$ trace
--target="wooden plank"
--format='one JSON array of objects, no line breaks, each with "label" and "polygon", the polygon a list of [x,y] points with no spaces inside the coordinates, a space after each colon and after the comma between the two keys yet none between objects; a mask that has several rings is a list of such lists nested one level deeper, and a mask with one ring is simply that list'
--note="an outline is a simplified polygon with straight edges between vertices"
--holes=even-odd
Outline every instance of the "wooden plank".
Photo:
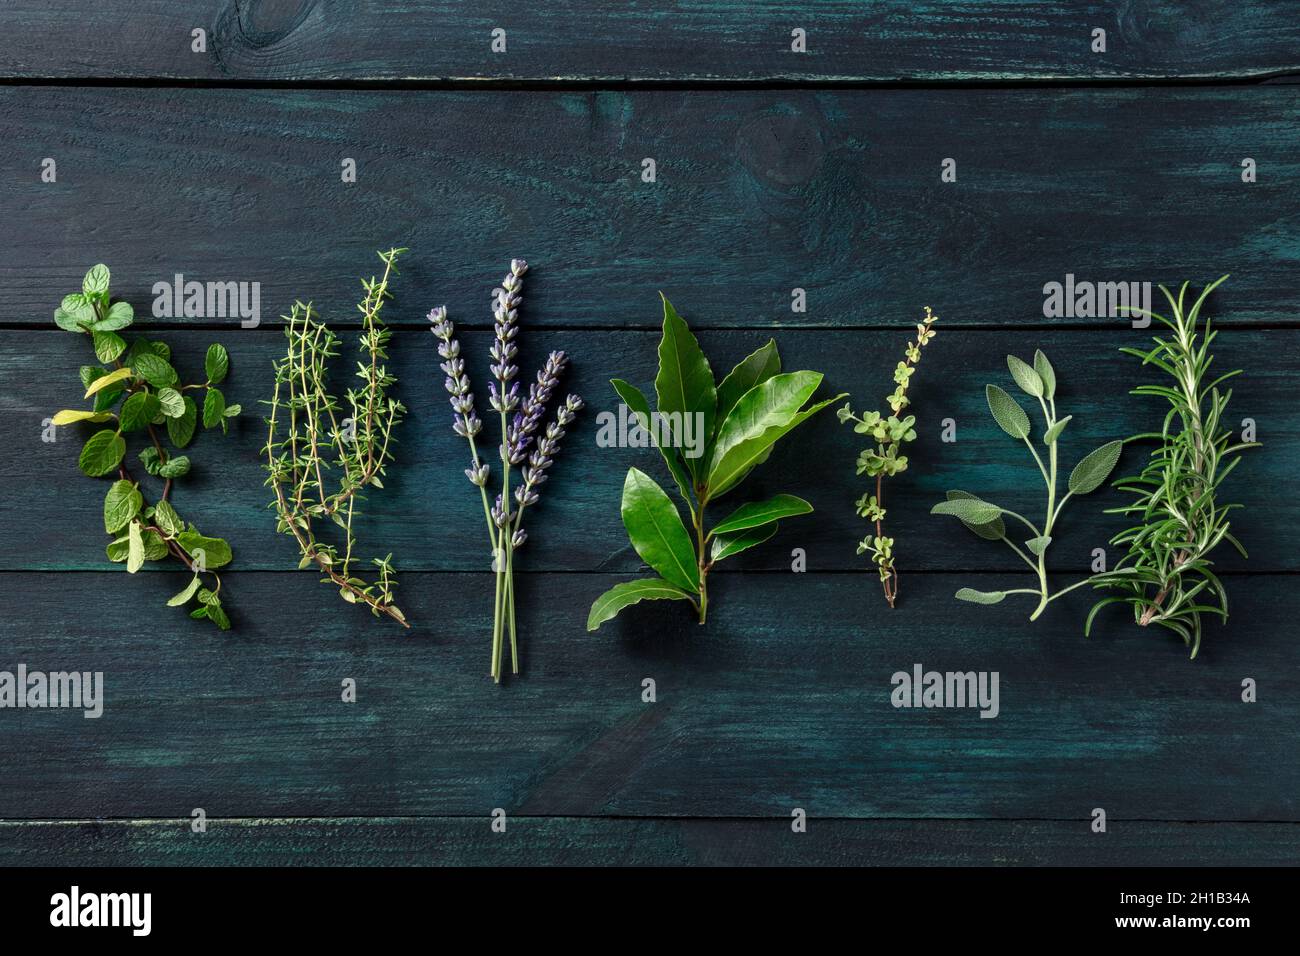
[{"label": "wooden plank", "polygon": [[[903,569],[1019,571],[1023,566],[1009,548],[978,539],[928,509],[950,488],[968,489],[1028,515],[1043,510],[1042,483],[1026,450],[997,429],[984,402],[985,382],[1010,383],[1004,356],[1011,351],[1026,357],[1041,343],[1058,365],[1061,412],[1075,416],[1062,440],[1062,484],[1076,460],[1105,441],[1157,427],[1164,412],[1158,400],[1125,398],[1125,390],[1151,378],[1117,348],[1147,336],[1131,329],[1040,333],[964,331],[943,327],[926,352],[911,393],[921,422],[918,439],[908,447],[912,467],[888,488],[886,499]],[[57,330],[38,333],[0,331],[0,446],[14,451],[0,461],[10,512],[0,569],[105,569],[102,503],[108,482],[84,477],[75,464],[82,444],[95,425],[61,429],[54,444],[42,441],[42,422],[59,407],[82,407],[77,368],[91,356],[87,341]],[[574,361],[566,386],[589,401],[546,487],[523,559],[525,570],[634,571],[640,566],[618,515],[625,471],[635,465],[670,486],[664,465],[652,449],[601,447],[600,415],[617,415],[618,400],[607,380],[619,375],[653,393],[657,332],[523,332],[525,375],[550,348],[567,349]],[[453,434],[431,334],[402,331],[395,335],[390,366],[399,377],[398,395],[411,411],[400,431],[399,459],[360,526],[362,545],[394,552],[399,568],[477,571],[486,566],[481,506],[461,470],[469,463],[464,441]],[[233,371],[223,390],[246,411],[230,438],[204,435],[192,446],[193,471],[175,493],[177,507],[207,532],[230,537],[239,569],[289,569],[298,560],[291,541],[275,533],[263,481],[264,405],[270,391],[270,365],[285,341],[275,329],[168,333],[181,370],[196,372],[209,341],[222,340],[231,351]],[[1220,369],[1250,368],[1236,380],[1230,422],[1253,418],[1267,447],[1250,453],[1224,489],[1229,499],[1245,505],[1232,522],[1253,557],[1244,562],[1227,547],[1220,557],[1228,569],[1295,571],[1300,560],[1284,531],[1300,520],[1297,501],[1274,490],[1288,486],[1300,455],[1300,424],[1293,399],[1293,358],[1300,332],[1227,329],[1215,344]],[[708,509],[713,524],[740,504],[783,492],[805,495],[817,512],[785,522],[776,538],[736,559],[737,569],[787,569],[792,548],[803,547],[812,569],[846,570],[866,567],[854,549],[868,528],[853,508],[866,486],[853,472],[862,440],[827,411],[790,436],[744,486]],[[856,408],[876,407],[888,390],[911,327],[889,332],[783,330],[777,334],[786,369],[813,368],[827,373],[823,394],[851,391]],[[1108,490],[1071,503],[1049,555],[1059,571],[1081,571],[1125,521],[1101,511],[1126,499]],[[767,332],[702,332],[702,343],[721,373],[767,339]],[[490,335],[470,332],[462,341],[482,403]],[[351,342],[335,369],[341,382],[351,364]],[[1135,447],[1120,464],[1136,472],[1143,454]],[[956,422],[956,442],[940,440],[945,419]]]},{"label": "wooden plank", "polygon": [[[396,243],[413,249],[398,287],[394,320],[419,327],[430,305],[447,302],[458,319],[486,325],[486,297],[512,255],[539,266],[527,290],[531,322],[561,327],[652,328],[658,324],[655,289],[663,289],[702,327],[898,327],[931,303],[949,326],[1124,326],[1123,318],[1044,317],[1044,286],[1055,281],[1203,283],[1232,271],[1214,311],[1229,324],[1295,325],[1294,295],[1300,251],[1299,86],[1262,88],[1006,90],[515,92],[2,88],[0,112],[10,158],[0,182],[0,209],[23,230],[0,267],[7,294],[0,322],[45,327],[56,304],[97,260],[114,267],[117,291],[150,315],[154,284],[180,273],[193,280],[260,282],[262,319],[269,322],[297,297],[312,298],[335,316],[352,316],[359,275],[373,273],[374,249]],[[1258,183],[1241,182],[1243,157],[1258,163]],[[57,183],[40,181],[42,159],[57,160]],[[957,183],[940,182],[943,159],[957,161]],[[357,183],[341,182],[345,157],[358,162]],[[793,313],[793,289],[806,290],[807,312]],[[645,158],[656,161],[656,182],[641,181]]]},{"label": "wooden plank", "polygon": [[[500,79],[549,82],[647,80],[693,81],[1100,80],[1216,76],[1251,77],[1300,70],[1300,29],[1287,4],[1202,0],[1193,12],[1172,0],[1144,3],[1138,11],[1116,3],[1083,6],[1061,0],[1026,5],[976,2],[778,2],[770,0],[722,0],[670,5],[618,5],[582,0],[526,6],[491,0],[468,5],[450,1],[346,3],[204,4],[204,11],[157,0],[110,0],[93,5],[33,0],[9,0],[0,16],[0,75],[15,77],[100,78],[171,78],[260,81]],[[806,53],[792,53],[792,29],[806,30]],[[193,52],[193,29],[207,30],[205,52]],[[506,50],[492,52],[493,30],[506,30]],[[1095,28],[1106,30],[1105,52],[1092,52]]]},{"label": "wooden plank", "polygon": [[[886,612],[864,578],[812,573],[731,576],[718,581],[707,628],[694,624],[680,604],[638,607],[593,636],[582,629],[588,603],[617,578],[607,575],[529,575],[519,583],[524,676],[498,688],[487,681],[491,585],[487,575],[406,575],[401,593],[413,631],[378,624],[301,574],[230,574],[226,582],[236,630],[220,635],[161,605],[177,583],[166,575],[6,574],[0,601],[0,640],[6,668],[103,671],[106,701],[99,720],[68,710],[0,710],[0,819],[184,818],[200,806],[213,818],[450,815],[483,819],[495,808],[533,816],[751,817],[785,820],[796,806],[815,818],[930,818],[1070,821],[1081,833],[1096,806],[1120,821],[1300,821],[1300,763],[1294,731],[1300,712],[1293,627],[1300,600],[1288,577],[1234,579],[1231,626],[1213,629],[1195,663],[1170,641],[1107,614],[1091,642],[1079,633],[1086,598],[1071,594],[1031,627],[1023,603],[975,609],[950,598],[972,576],[914,575],[904,609]],[[894,709],[890,675],[915,665],[937,670],[998,671],[1000,715],[982,720],[973,709]],[[1259,703],[1241,702],[1241,680],[1257,680]],[[357,680],[357,703],[340,702],[340,681]],[[657,703],[642,703],[642,680],[655,679]]]},{"label": "wooden plank", "polygon": [[1106,835],[1093,834],[1085,821],[810,820],[807,832],[794,836],[786,820],[628,819],[510,817],[505,834],[491,833],[488,818],[374,818],[211,820],[205,834],[192,834],[189,820],[0,822],[0,866],[393,866],[416,865],[495,866],[741,866],[766,865],[879,866],[1236,866],[1293,866],[1300,860],[1300,828],[1295,824],[1192,824],[1110,820]]}]

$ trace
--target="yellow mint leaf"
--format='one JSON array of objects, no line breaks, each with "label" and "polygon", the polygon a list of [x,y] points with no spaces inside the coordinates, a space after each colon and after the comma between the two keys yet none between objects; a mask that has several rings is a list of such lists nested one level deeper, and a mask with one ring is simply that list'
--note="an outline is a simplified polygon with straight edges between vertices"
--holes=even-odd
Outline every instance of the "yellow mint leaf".
[{"label": "yellow mint leaf", "polygon": [[94,380],[87,389],[84,397],[88,398],[110,385],[128,379],[134,374],[129,367],[124,367],[104,375]]},{"label": "yellow mint leaf", "polygon": [[65,426],[80,421],[104,422],[114,417],[112,413],[106,412],[99,412],[65,409],[56,413],[51,420],[52,424],[59,426]]}]

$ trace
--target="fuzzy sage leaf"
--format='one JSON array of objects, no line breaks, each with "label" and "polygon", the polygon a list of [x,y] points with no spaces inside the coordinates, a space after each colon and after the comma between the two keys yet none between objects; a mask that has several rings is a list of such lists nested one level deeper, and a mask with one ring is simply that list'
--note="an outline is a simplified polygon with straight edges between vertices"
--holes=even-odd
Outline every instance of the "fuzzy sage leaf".
[{"label": "fuzzy sage leaf", "polygon": [[986,396],[989,407],[996,422],[1003,431],[1014,438],[1023,439],[1027,437],[1030,429],[1029,420],[1023,409],[1006,391],[995,385],[986,385]]},{"label": "fuzzy sage leaf", "polygon": [[[967,528],[985,540],[1001,540],[1035,573],[1038,587],[996,592],[983,592],[963,587],[955,597],[968,602],[987,604],[998,603],[1010,594],[1032,594],[1040,599],[1029,620],[1036,620],[1053,599],[1093,581],[1087,578],[1053,594],[1049,592],[1045,557],[1053,539],[1053,531],[1066,500],[1073,495],[1089,493],[1101,484],[1115,466],[1123,446],[1121,440],[1108,443],[1082,459],[1070,475],[1067,493],[1058,500],[1058,440],[1070,416],[1058,418],[1055,402],[1057,380],[1053,367],[1041,351],[1035,353],[1033,367],[1012,355],[1007,357],[1008,369],[1018,385],[1038,402],[1044,421],[1043,443],[1048,447],[1046,463],[1029,439],[1030,425],[1028,415],[1004,389],[991,383],[985,387],[989,409],[1000,428],[1012,437],[1024,441],[1046,486],[1046,503],[1041,528],[1020,515],[980,499],[964,491],[949,491],[947,500],[934,505],[930,513],[957,517]],[[1024,548],[1009,539],[1003,515],[1031,531],[1031,537],[1022,540]]]}]

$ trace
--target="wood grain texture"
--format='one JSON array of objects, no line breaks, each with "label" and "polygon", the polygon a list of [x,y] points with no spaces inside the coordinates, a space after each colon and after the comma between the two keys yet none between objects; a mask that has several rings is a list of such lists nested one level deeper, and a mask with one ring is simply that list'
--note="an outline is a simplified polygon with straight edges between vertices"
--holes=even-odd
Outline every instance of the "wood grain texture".
[{"label": "wood grain texture", "polygon": [[[654,328],[658,323],[655,289],[665,289],[698,327],[899,327],[930,303],[951,326],[1123,326],[1123,319],[1046,319],[1043,288],[1072,274],[1087,281],[1205,282],[1231,271],[1215,313],[1228,324],[1297,325],[1294,294],[1300,272],[1299,86],[1259,88],[1012,90],[517,92],[0,88],[0,124],[7,132],[0,210],[23,234],[0,263],[0,323],[45,328],[56,304],[97,260],[113,266],[117,292],[150,314],[154,283],[181,273],[195,280],[259,282],[266,322],[301,297],[351,317],[360,277],[375,271],[374,249],[409,245],[394,320],[419,327],[429,306],[447,301],[457,319],[486,326],[488,293],[513,255],[532,259],[540,270],[528,288],[530,323],[567,328]],[[1242,183],[1240,162],[1248,157],[1259,163],[1258,183]],[[957,160],[957,183],[940,183],[942,159]],[[57,160],[58,182],[40,182],[40,162]],[[359,164],[356,184],[340,182],[345,156]],[[791,312],[794,288],[807,290],[807,312]],[[653,185],[639,178],[647,156],[658,163]]]},{"label": "wood grain texture", "polygon": [[54,858],[67,866],[395,866],[428,865],[483,866],[1172,866],[1293,866],[1300,858],[1300,824],[1193,824],[1111,820],[1104,837],[1091,833],[1085,821],[825,820],[810,818],[807,833],[792,835],[788,820],[764,820],[544,818],[510,817],[505,834],[492,834],[487,818],[378,818],[211,820],[206,834],[191,834],[188,820],[0,822],[0,866],[41,865]]},{"label": "wood grain texture", "polygon": [[[226,592],[236,630],[222,635],[162,606],[180,576],[106,574],[6,574],[0,598],[0,666],[104,672],[104,716],[91,721],[72,710],[4,710],[0,769],[0,819],[185,818],[197,806],[213,817],[469,815],[479,821],[496,807],[531,816],[740,817],[787,819],[793,806],[813,817],[1085,821],[1096,806],[1119,820],[1293,822],[1300,820],[1300,765],[1294,728],[1300,715],[1294,628],[1300,605],[1290,579],[1264,576],[1231,581],[1234,609],[1229,627],[1212,629],[1195,663],[1180,646],[1107,613],[1091,642],[1080,636],[1085,597],[1071,594],[1031,626],[1023,603],[971,609],[950,597],[970,576],[918,575],[909,582],[907,610],[884,611],[866,576],[791,573],[724,577],[716,583],[708,626],[698,627],[683,607],[661,603],[632,609],[593,636],[582,629],[589,601],[617,579],[608,575],[530,575],[519,582],[524,675],[499,688],[488,681],[491,576],[407,574],[400,593],[413,630],[384,626],[316,584],[312,574],[228,574]],[[974,710],[903,710],[890,706],[891,675],[916,663],[937,670],[994,670],[1000,672],[1000,716],[982,720]],[[1240,701],[1245,677],[1259,681],[1259,703]],[[357,681],[357,704],[340,702],[340,680]],[[656,680],[657,703],[640,700],[645,677]]]},{"label": "wood grain texture", "polygon": [[[1300,452],[1294,397],[1300,268],[1300,22],[1289,4],[1128,0],[633,3],[409,0],[10,1],[0,6],[0,215],[11,228],[0,270],[0,483],[0,668],[103,671],[106,712],[0,709],[0,864],[1009,865],[1293,865],[1300,861],[1300,791],[1293,479]],[[1253,419],[1266,446],[1244,461],[1229,490],[1251,561],[1224,556],[1233,618],[1209,630],[1199,660],[1111,608],[1083,640],[1088,594],[1072,593],[1031,626],[1026,603],[977,608],[953,600],[957,586],[1010,587],[1018,563],[927,509],[954,486],[1033,512],[1033,468],[989,420],[982,385],[1007,379],[1003,356],[1044,347],[1059,369],[1066,468],[1097,443],[1155,425],[1159,403],[1123,396],[1143,376],[1116,349],[1146,339],[1123,319],[1044,316],[1043,285],[1065,279],[1199,283],[1234,273],[1211,303],[1221,369],[1243,366],[1229,422]],[[668,602],[632,608],[591,636],[583,627],[592,598],[640,572],[617,515],[623,473],[633,464],[667,481],[652,450],[598,447],[596,415],[616,407],[608,378],[652,381],[660,288],[676,302],[721,373],[776,331],[786,368],[815,368],[859,407],[876,405],[922,305],[943,317],[912,389],[922,433],[888,503],[903,572],[900,609],[888,611],[855,549],[858,438],[825,413],[795,434],[715,516],[774,492],[804,493],[818,509],[715,576],[707,628]],[[108,569],[98,483],[75,470],[81,427],[42,442],[42,419],[77,400],[86,343],[51,328],[51,310],[95,261],[190,370],[214,340],[234,356],[226,393],[247,411],[229,439],[201,438],[177,506],[237,553],[225,592],[236,630],[222,635],[163,605],[182,575]],[[388,244],[413,248],[395,288],[393,366],[410,413],[389,487],[369,501],[361,541],[396,553],[410,633],[373,620],[304,573],[264,507],[260,408],[282,340],[274,316],[310,297],[338,327],[355,327],[357,283]],[[574,356],[571,387],[589,400],[535,518],[519,581],[524,674],[499,688],[487,680],[491,579],[423,314],[448,303],[481,382],[490,290],[512,255],[532,260],[525,311],[525,369],[554,347]],[[999,672],[1000,714],[892,708],[890,676],[913,666]],[[154,282],[188,278],[261,283],[261,328],[243,331],[231,317],[150,317]],[[1119,524],[1100,513],[1119,498],[1101,493],[1072,506],[1050,554],[1059,581],[1079,572]],[[810,573],[790,573],[791,548],[806,549]],[[511,814],[507,835],[489,832],[494,807]],[[202,837],[187,827],[196,806],[213,821]],[[809,812],[808,833],[790,833],[791,808]],[[1106,808],[1108,834],[1089,832],[1092,808]],[[808,53],[789,52],[793,28],[807,30]],[[357,680],[358,703],[339,701],[342,679]],[[489,52],[493,28],[507,30],[507,53]],[[1258,681],[1259,703],[1240,701],[1243,679]],[[340,182],[343,158],[357,161],[358,182]],[[943,159],[957,161],[958,182],[940,182]],[[1095,27],[1107,30],[1107,52],[1088,49]],[[1258,183],[1240,181],[1245,157],[1258,163]],[[57,183],[40,181],[44,159],[57,161]],[[206,30],[207,52],[190,51],[193,29]],[[807,312],[791,312],[793,289],[806,290]],[[959,441],[938,440],[949,417]]]},{"label": "wood grain texture", "polygon": [[[0,14],[0,75],[15,77],[100,78],[178,78],[208,80],[285,81],[453,79],[561,82],[578,80],[777,81],[1013,80],[1255,77],[1300,70],[1300,28],[1288,3],[1203,0],[1191,7],[1169,0],[1013,3],[979,0],[956,2],[719,0],[674,4],[565,0],[530,6],[487,0],[468,5],[450,0],[384,0],[359,4],[338,0],[282,0],[178,4],[155,0],[109,0],[90,6],[70,0],[8,0]],[[507,31],[507,51],[493,54],[489,46],[496,27]],[[793,28],[807,31],[807,53],[791,53]],[[206,53],[192,52],[191,30],[207,30]],[[1093,28],[1107,30],[1106,52],[1091,52]]]},{"label": "wood grain texture", "polygon": [[[1151,376],[1117,348],[1141,342],[1147,334],[1129,329],[1044,333],[966,331],[941,327],[914,379],[912,395],[921,424],[918,439],[907,448],[912,464],[886,491],[891,527],[897,534],[905,603],[910,570],[1024,570],[1018,558],[1004,545],[982,541],[929,508],[951,487],[978,493],[1025,514],[1038,515],[1044,504],[1042,482],[1025,447],[999,431],[985,404],[984,383],[998,381],[1014,391],[1004,358],[1011,351],[1028,358],[1040,343],[1057,363],[1061,413],[1075,415],[1062,438],[1062,487],[1073,463],[1105,441],[1157,427],[1165,411],[1158,399],[1126,398],[1125,391]],[[109,481],[86,478],[75,465],[82,444],[98,425],[59,429],[56,443],[43,442],[42,422],[61,407],[83,407],[77,369],[91,358],[88,340],[57,330],[37,332],[0,331],[0,432],[0,479],[7,483],[11,518],[0,526],[0,570],[105,569],[102,503]],[[666,469],[653,449],[600,447],[600,416],[619,408],[609,378],[622,376],[653,394],[657,332],[528,331],[522,336],[525,375],[553,348],[566,349],[574,361],[564,387],[584,396],[589,404],[569,437],[530,528],[523,570],[635,571],[640,565],[619,517],[623,475],[635,465],[671,488]],[[394,552],[399,569],[476,570],[486,567],[481,504],[461,471],[469,463],[465,442],[454,434],[431,334],[401,331],[394,336],[390,367],[400,379],[396,394],[410,409],[384,492],[372,494],[359,528],[362,546]],[[220,339],[232,354],[232,373],[222,389],[246,411],[228,438],[206,433],[190,449],[195,470],[177,488],[173,502],[206,532],[230,537],[239,570],[293,568],[298,557],[290,539],[275,533],[263,471],[264,405],[271,388],[270,362],[283,350],[283,335],[269,326],[254,330],[167,333],[181,372],[198,372],[208,343]],[[1300,517],[1294,497],[1277,495],[1300,460],[1300,427],[1293,397],[1297,330],[1263,332],[1227,328],[1216,342],[1217,368],[1250,370],[1236,380],[1230,424],[1254,418],[1265,448],[1250,452],[1224,488],[1228,499],[1245,504],[1232,523],[1252,555],[1247,562],[1226,547],[1218,557],[1226,568],[1259,572],[1300,570],[1288,532]],[[788,569],[792,547],[804,548],[812,569],[847,570],[867,567],[853,551],[868,527],[853,510],[865,486],[854,470],[862,440],[827,410],[782,441],[772,459],[707,511],[713,525],[741,504],[784,492],[806,496],[817,511],[785,521],[777,537],[725,564],[742,569]],[[890,373],[906,344],[910,325],[891,332],[782,330],[775,334],[787,369],[813,368],[826,373],[823,395],[851,392],[855,408],[876,407],[893,385]],[[1057,570],[1080,573],[1125,521],[1101,512],[1126,498],[1106,489],[1071,503],[1049,556]],[[764,331],[703,331],[701,341],[719,376],[769,337]],[[469,333],[461,339],[477,388],[485,382],[489,333]],[[1124,473],[1139,471],[1146,449],[1133,446],[1120,462]],[[347,378],[353,344],[336,364],[336,382]],[[957,442],[941,442],[942,422],[955,420]],[[32,482],[33,469],[50,480]]]}]

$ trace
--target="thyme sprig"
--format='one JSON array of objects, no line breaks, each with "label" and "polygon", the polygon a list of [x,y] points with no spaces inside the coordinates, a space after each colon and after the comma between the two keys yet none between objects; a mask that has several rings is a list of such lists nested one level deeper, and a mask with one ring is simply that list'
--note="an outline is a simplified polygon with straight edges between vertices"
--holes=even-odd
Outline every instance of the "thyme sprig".
[{"label": "thyme sprig", "polygon": [[1179,634],[1194,659],[1200,647],[1205,613],[1227,620],[1228,596],[1220,578],[1212,570],[1211,552],[1226,539],[1244,558],[1247,552],[1230,530],[1229,514],[1241,505],[1220,503],[1217,497],[1221,484],[1239,463],[1241,451],[1261,444],[1253,441],[1232,443],[1232,433],[1222,422],[1233,390],[1219,390],[1224,382],[1242,373],[1239,369],[1211,378],[1211,346],[1217,336],[1208,318],[1199,326],[1200,311],[1209,294],[1227,279],[1226,275],[1206,287],[1189,309],[1185,308],[1188,283],[1183,284],[1176,299],[1166,287],[1160,287],[1171,307],[1170,317],[1135,309],[1170,328],[1169,338],[1155,337],[1149,351],[1128,347],[1120,350],[1168,374],[1174,384],[1147,384],[1133,389],[1131,394],[1164,398],[1170,406],[1159,431],[1135,435],[1129,441],[1156,441],[1143,471],[1118,480],[1114,486],[1135,496],[1131,503],[1107,512],[1137,518],[1138,523],[1118,533],[1110,542],[1128,548],[1112,572],[1095,576],[1095,587],[1119,592],[1096,602],[1089,614],[1084,629],[1088,634],[1098,611],[1107,604],[1129,603],[1138,626],[1160,625]]},{"label": "thyme sprig", "polygon": [[875,478],[875,493],[866,492],[856,501],[857,514],[874,524],[874,535],[870,534],[859,543],[857,553],[869,552],[877,569],[888,607],[894,608],[898,590],[898,575],[894,559],[894,538],[885,535],[883,529],[886,512],[884,505],[884,478],[894,476],[908,469],[908,457],[899,453],[904,444],[916,438],[914,414],[899,419],[899,413],[911,404],[907,392],[923,349],[935,335],[932,325],[938,318],[927,305],[924,318],[916,327],[916,340],[908,342],[904,360],[898,362],[894,372],[895,391],[885,398],[890,410],[889,416],[878,410],[855,415],[849,402],[837,411],[840,423],[853,421],[856,434],[868,434],[877,444],[862,450],[857,461],[857,474]]},{"label": "thyme sprig", "polygon": [[[368,562],[375,568],[368,580],[359,569],[353,525],[365,488],[382,488],[386,466],[393,460],[393,433],[406,411],[403,405],[387,393],[397,380],[386,370],[387,347],[391,334],[380,317],[384,304],[393,297],[388,288],[404,247],[377,253],[384,264],[383,277],[361,280],[365,295],[358,308],[362,315],[362,330],[359,340],[364,358],[356,367],[361,386],[346,390],[346,409],[327,388],[328,364],[338,353],[339,337],[320,320],[312,304],[296,301],[286,319],[286,356],[275,364],[275,388],[269,404],[267,454],[268,485],[274,489],[279,530],[294,537],[301,555],[300,569],[316,566],[324,575],[321,582],[334,584],[345,602],[366,604],[376,616],[386,615],[409,627],[393,596],[397,583],[391,552]],[[317,524],[328,519],[343,530],[343,547],[320,539]]]}]

